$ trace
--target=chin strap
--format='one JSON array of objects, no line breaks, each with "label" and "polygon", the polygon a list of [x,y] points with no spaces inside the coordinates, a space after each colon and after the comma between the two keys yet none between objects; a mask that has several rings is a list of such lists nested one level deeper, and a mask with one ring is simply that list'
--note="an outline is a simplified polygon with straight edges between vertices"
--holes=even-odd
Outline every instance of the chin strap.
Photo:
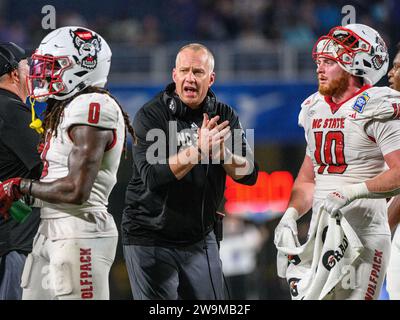
[{"label": "chin strap", "polygon": [[32,121],[29,126],[32,129],[37,130],[35,131],[39,134],[41,134],[45,131],[44,130],[42,126],[42,121],[38,118],[35,117],[35,111],[34,106],[36,101],[34,98],[30,97],[29,96],[29,101],[31,105]]}]

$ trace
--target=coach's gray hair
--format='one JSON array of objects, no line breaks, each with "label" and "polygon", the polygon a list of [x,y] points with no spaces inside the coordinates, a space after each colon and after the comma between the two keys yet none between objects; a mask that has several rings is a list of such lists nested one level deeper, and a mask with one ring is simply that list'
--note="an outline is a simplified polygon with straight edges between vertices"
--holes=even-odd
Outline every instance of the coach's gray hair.
[{"label": "coach's gray hair", "polygon": [[178,61],[179,54],[184,50],[186,49],[190,49],[194,51],[196,51],[203,50],[207,52],[208,57],[208,61],[210,69],[210,73],[213,72],[215,62],[214,57],[211,51],[205,46],[201,44],[197,43],[190,43],[180,48],[177,54],[176,58],[175,65],[177,65]]}]

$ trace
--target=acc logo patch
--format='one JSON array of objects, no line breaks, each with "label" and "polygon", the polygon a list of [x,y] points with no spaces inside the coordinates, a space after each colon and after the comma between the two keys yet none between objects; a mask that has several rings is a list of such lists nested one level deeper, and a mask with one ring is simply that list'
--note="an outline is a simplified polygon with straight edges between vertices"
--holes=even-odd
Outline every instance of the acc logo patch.
[{"label": "acc logo patch", "polygon": [[369,101],[370,97],[367,92],[365,92],[359,96],[356,101],[352,108],[357,111],[357,112],[362,113],[364,108],[368,101]]}]

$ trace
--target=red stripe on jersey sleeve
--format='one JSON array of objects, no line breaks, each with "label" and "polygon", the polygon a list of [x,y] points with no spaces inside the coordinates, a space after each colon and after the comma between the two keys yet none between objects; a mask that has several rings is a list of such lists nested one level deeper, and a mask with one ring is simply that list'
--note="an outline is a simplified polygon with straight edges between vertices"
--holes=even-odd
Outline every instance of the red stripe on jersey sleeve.
[{"label": "red stripe on jersey sleeve", "polygon": [[114,147],[117,141],[117,136],[116,129],[114,129],[112,130],[113,134],[113,139],[111,143],[106,147],[105,151],[108,151]]},{"label": "red stripe on jersey sleeve", "polygon": [[392,119],[399,119],[400,117],[400,111],[399,104],[397,103],[392,103],[393,111]]}]

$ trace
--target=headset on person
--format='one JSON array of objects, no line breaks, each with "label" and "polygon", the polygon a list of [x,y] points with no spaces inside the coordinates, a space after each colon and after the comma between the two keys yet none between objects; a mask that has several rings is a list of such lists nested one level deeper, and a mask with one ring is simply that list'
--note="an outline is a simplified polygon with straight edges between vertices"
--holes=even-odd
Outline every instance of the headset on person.
[{"label": "headset on person", "polygon": [[[174,93],[175,84],[171,82],[166,88],[163,93],[162,98],[163,102],[169,109],[172,114],[179,119],[183,119],[187,115],[189,107],[183,104],[178,95]],[[206,96],[204,103],[204,112],[208,114],[210,119],[216,115],[216,97],[213,91],[209,89]]]},{"label": "headset on person", "polygon": [[[184,104],[175,92],[175,83],[171,83],[165,89],[162,96],[163,103],[167,106],[173,116],[179,119],[184,119],[188,112],[189,107]],[[203,104],[203,111],[208,114],[210,119],[217,115],[216,110],[216,96],[212,90],[209,88]],[[214,231],[219,251],[220,248],[220,241],[222,241],[223,233],[222,220],[224,215],[220,212],[216,212],[216,220],[214,226]],[[208,183],[207,179],[209,170],[209,163],[207,163],[206,171],[205,175],[206,181],[203,188],[202,195],[201,217],[202,231],[204,236],[204,218],[205,196]],[[212,275],[208,252],[208,248],[205,236],[204,237],[204,248],[207,260],[211,285],[212,287],[215,299],[217,299],[217,296]],[[222,272],[226,290],[230,299],[230,293],[223,272]]]}]

